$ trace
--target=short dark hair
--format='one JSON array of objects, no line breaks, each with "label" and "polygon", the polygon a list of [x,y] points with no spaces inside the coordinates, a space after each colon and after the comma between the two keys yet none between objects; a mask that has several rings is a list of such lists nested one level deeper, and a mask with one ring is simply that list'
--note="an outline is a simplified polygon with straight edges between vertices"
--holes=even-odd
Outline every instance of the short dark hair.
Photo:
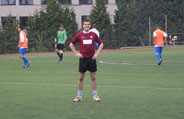
[{"label": "short dark hair", "polygon": [[97,25],[95,24],[92,25],[93,28],[97,28]]},{"label": "short dark hair", "polygon": [[20,28],[22,31],[24,29],[23,26],[20,25],[18,28]]},{"label": "short dark hair", "polygon": [[84,25],[84,22],[90,22],[91,24],[91,21],[89,19],[85,19],[83,22]]},{"label": "short dark hair", "polygon": [[63,27],[63,24],[60,24],[60,27]]},{"label": "short dark hair", "polygon": [[161,25],[159,24],[158,23],[156,27],[158,28],[161,28]]}]

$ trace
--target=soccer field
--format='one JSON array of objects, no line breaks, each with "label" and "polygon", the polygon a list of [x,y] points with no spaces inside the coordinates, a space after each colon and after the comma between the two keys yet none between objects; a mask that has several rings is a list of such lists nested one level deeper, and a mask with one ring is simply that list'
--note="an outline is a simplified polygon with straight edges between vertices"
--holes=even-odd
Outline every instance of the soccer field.
[{"label": "soccer field", "polygon": [[73,100],[77,94],[78,70],[78,58],[72,54],[69,53],[64,55],[64,60],[63,64],[58,64],[58,58],[56,54],[28,55],[27,56],[32,62],[31,66],[27,69],[22,69],[23,61],[17,56],[0,56],[0,119],[183,119],[184,117],[184,48],[174,49],[176,48],[166,49],[163,52],[163,62],[161,66],[157,66],[157,62],[152,49],[143,49],[115,52],[102,52],[98,59],[98,70],[97,74],[98,92],[102,102],[93,102],[92,97],[91,83],[89,73],[86,74],[84,82],[83,101],[74,103]]}]

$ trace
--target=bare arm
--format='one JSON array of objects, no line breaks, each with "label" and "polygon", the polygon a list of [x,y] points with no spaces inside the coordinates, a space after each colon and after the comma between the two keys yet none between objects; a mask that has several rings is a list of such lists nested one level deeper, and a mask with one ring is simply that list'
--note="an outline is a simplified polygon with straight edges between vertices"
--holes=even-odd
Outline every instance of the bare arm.
[{"label": "bare arm", "polygon": [[164,43],[166,41],[168,37],[166,36],[164,39]]},{"label": "bare arm", "polygon": [[83,57],[82,54],[77,51],[73,44],[74,43],[70,43],[70,47],[73,52],[77,57],[82,58]]},{"label": "bare arm", "polygon": [[153,45],[155,45],[155,37],[153,37]]},{"label": "bare arm", "polygon": [[98,56],[103,48],[103,44],[102,42],[99,46],[98,50],[97,50],[92,58],[93,59],[97,59]]},{"label": "bare arm", "polygon": [[65,44],[67,39],[66,38],[63,42],[63,44]]}]

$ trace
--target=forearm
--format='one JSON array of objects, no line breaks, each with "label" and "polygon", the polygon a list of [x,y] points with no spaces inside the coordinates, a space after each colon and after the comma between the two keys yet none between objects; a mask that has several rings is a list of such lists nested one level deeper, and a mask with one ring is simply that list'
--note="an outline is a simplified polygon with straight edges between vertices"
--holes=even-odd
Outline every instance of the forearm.
[{"label": "forearm", "polygon": [[21,41],[18,46],[20,47],[22,43]]},{"label": "forearm", "polygon": [[57,35],[57,38],[60,38],[61,36],[62,35]]},{"label": "forearm", "polygon": [[67,39],[64,39],[63,43],[65,44],[65,43]]},{"label": "forearm", "polygon": [[98,54],[102,51],[103,47],[103,43],[102,42],[99,46],[98,50],[95,52]]},{"label": "forearm", "polygon": [[164,42],[167,40],[167,37],[165,37]]},{"label": "forearm", "polygon": [[70,47],[72,51],[76,56],[77,54],[78,53],[73,44],[74,43],[70,43]]}]

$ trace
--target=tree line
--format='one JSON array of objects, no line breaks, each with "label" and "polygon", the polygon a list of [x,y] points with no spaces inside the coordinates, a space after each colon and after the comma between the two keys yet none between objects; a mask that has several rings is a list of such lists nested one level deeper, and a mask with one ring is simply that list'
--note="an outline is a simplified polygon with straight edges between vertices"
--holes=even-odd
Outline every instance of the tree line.
[{"label": "tree line", "polygon": [[[109,14],[107,10],[107,6],[106,1],[102,0],[96,0],[96,3],[93,7],[90,13],[89,17],[92,23],[95,23],[100,33],[100,36],[104,43],[104,49],[117,49],[121,47],[132,46],[136,46],[149,45],[149,32],[153,32],[157,24],[162,25],[163,30],[165,30],[169,33],[184,33],[184,0],[168,0],[170,1],[162,0],[116,0],[117,10],[115,10],[114,20],[112,22]],[[27,36],[28,34],[30,52],[37,52],[54,51],[54,40],[60,24],[63,24],[67,32],[68,38],[66,45],[66,50],[69,50],[68,44],[76,33],[80,31],[77,24],[75,11],[68,5],[63,6],[56,0],[47,0],[46,7],[44,7],[39,11],[35,11],[34,15],[28,18],[28,22],[26,28]],[[17,27],[21,22],[16,20],[10,14],[7,19],[6,23],[0,28],[0,53],[17,53],[16,42],[18,45],[18,36]],[[179,40],[184,40],[182,36]],[[148,25],[151,24],[151,26]]]}]

